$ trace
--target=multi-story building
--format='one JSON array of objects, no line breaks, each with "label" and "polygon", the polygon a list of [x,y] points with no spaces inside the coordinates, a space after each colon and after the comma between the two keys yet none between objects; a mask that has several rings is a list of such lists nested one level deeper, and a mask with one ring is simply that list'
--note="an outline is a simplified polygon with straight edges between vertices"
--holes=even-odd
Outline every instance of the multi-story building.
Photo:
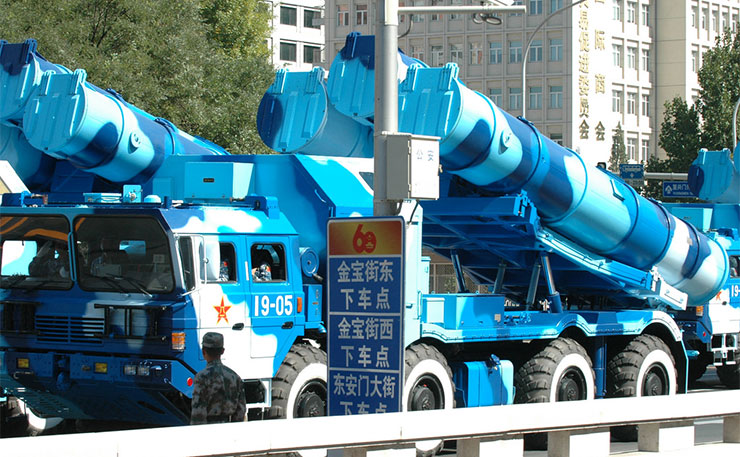
[{"label": "multi-story building", "polygon": [[325,41],[323,23],[321,17],[324,0],[291,0],[287,2],[279,1],[269,2],[273,15],[272,32],[269,45],[272,50],[272,63],[277,68],[290,68],[294,70],[309,70],[314,66],[321,65],[323,58],[323,50]]},{"label": "multi-story building", "polygon": [[656,29],[656,53],[659,57],[655,83],[656,91],[657,119],[662,120],[664,103],[679,95],[690,104],[698,99],[699,87],[697,75],[705,53],[716,44],[716,38],[726,30],[736,32],[740,21],[740,0],[673,0],[669,2],[661,1],[656,2],[656,14],[659,19]]},{"label": "multi-story building", "polygon": [[[551,16],[535,34],[535,30],[552,13],[571,4],[570,0],[519,0],[528,7],[524,14],[505,13],[481,22],[480,17],[460,14],[433,14],[399,18],[399,47],[406,53],[437,67],[453,61],[460,67],[460,76],[467,86],[488,96],[500,107],[514,115],[520,115],[524,106],[527,118],[552,139],[577,151],[591,164],[608,161],[615,129],[622,128],[629,161],[640,162],[658,152],[657,140],[664,102],[678,95],[692,102],[699,88],[696,75],[702,54],[714,44],[715,38],[724,28],[737,28],[740,0],[588,0]],[[345,37],[351,30],[371,35],[375,29],[376,2],[368,0],[327,0],[325,10],[327,67],[344,44]],[[468,0],[426,0],[431,5],[479,4]],[[522,86],[523,57],[527,53],[525,93]],[[425,0],[399,1],[399,5],[422,6]]]}]

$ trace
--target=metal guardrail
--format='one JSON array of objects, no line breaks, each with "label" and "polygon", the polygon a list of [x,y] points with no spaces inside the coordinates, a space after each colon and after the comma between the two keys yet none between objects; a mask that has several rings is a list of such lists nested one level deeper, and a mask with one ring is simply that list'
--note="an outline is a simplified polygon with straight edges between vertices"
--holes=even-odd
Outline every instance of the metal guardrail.
[{"label": "metal guardrail", "polygon": [[523,455],[522,437],[526,433],[549,432],[549,457],[585,455],[596,457],[609,454],[609,426],[637,423],[639,432],[638,448],[642,451],[664,451],[694,447],[694,419],[724,417],[724,441],[734,455],[740,455],[740,390],[666,396],[516,405],[357,416],[330,417],[131,430],[111,432],[1,439],[0,455],[9,457],[48,456],[142,457],[215,456],[246,456],[329,449],[331,455],[363,456],[375,450],[384,449],[386,454],[415,456],[414,442],[433,439],[458,440],[457,456],[476,456],[493,452],[500,457]]}]

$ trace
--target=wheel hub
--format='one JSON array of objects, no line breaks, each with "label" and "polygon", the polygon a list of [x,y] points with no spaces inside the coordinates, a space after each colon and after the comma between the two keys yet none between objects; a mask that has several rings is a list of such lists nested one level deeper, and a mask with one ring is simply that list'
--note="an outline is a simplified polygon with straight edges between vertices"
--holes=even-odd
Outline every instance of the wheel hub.
[{"label": "wheel hub", "polygon": [[586,398],[586,381],[580,370],[571,368],[562,375],[558,384],[557,399],[556,401],[571,401],[582,400]]},{"label": "wheel hub", "polygon": [[410,396],[408,410],[413,411],[440,409],[443,407],[442,392],[442,388],[437,380],[429,377],[426,377],[419,380],[412,390]]},{"label": "wheel hub", "polygon": [[294,413],[294,417],[317,417],[326,415],[326,391],[324,386],[317,382],[317,383],[308,384],[297,398]]},{"label": "wheel hub", "polygon": [[654,396],[667,395],[668,377],[664,368],[660,365],[655,364],[651,366],[645,375],[642,388],[642,396]]}]

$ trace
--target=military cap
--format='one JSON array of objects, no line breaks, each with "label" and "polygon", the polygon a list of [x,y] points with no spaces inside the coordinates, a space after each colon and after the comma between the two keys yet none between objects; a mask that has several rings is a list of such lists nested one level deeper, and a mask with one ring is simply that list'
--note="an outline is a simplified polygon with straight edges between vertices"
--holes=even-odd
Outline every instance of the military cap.
[{"label": "military cap", "polygon": [[202,343],[202,347],[207,348],[220,349],[224,347],[223,335],[219,333],[215,332],[208,332],[203,336]]}]

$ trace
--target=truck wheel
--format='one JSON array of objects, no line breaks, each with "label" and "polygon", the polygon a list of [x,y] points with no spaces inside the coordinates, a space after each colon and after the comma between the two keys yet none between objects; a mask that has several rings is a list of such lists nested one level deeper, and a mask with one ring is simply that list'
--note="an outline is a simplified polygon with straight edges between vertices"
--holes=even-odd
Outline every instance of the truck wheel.
[{"label": "truck wheel", "polygon": [[326,416],[327,389],[327,357],[325,352],[320,349],[307,345],[294,345],[289,351],[272,381],[272,404],[267,415],[269,419]]},{"label": "truck wheel", "polygon": [[[452,409],[454,405],[454,386],[452,380],[452,372],[444,356],[435,347],[422,343],[411,346],[405,350],[405,378],[402,397],[402,405],[403,411],[412,411],[442,409]],[[416,442],[417,456],[421,457],[434,455],[442,449],[443,440],[428,440]]]},{"label": "truck wheel", "polygon": [[[624,349],[610,360],[607,366],[607,397],[635,397],[665,395],[674,395],[677,391],[677,377],[674,359],[667,344],[658,337],[651,335],[640,335],[632,340]],[[637,441],[637,427],[633,426],[612,427],[612,437],[622,441]]]},{"label": "truck wheel", "polygon": [[[559,338],[554,340],[522,366],[517,372],[515,378],[515,403],[527,403],[572,401],[593,399],[595,394],[595,379],[590,359],[584,348],[575,340],[567,338]],[[547,449],[547,435],[543,433],[526,435],[525,442],[527,449],[542,450]]]},{"label": "truck wheel", "polygon": [[736,364],[734,365],[725,365],[717,367],[717,373],[722,384],[731,389],[736,389],[740,388],[740,364]]},{"label": "truck wheel", "polygon": [[515,379],[516,403],[525,403],[569,401],[593,399],[595,390],[594,375],[590,359],[584,348],[574,340],[567,338],[558,338],[550,343],[541,351],[524,364],[517,372]]}]

